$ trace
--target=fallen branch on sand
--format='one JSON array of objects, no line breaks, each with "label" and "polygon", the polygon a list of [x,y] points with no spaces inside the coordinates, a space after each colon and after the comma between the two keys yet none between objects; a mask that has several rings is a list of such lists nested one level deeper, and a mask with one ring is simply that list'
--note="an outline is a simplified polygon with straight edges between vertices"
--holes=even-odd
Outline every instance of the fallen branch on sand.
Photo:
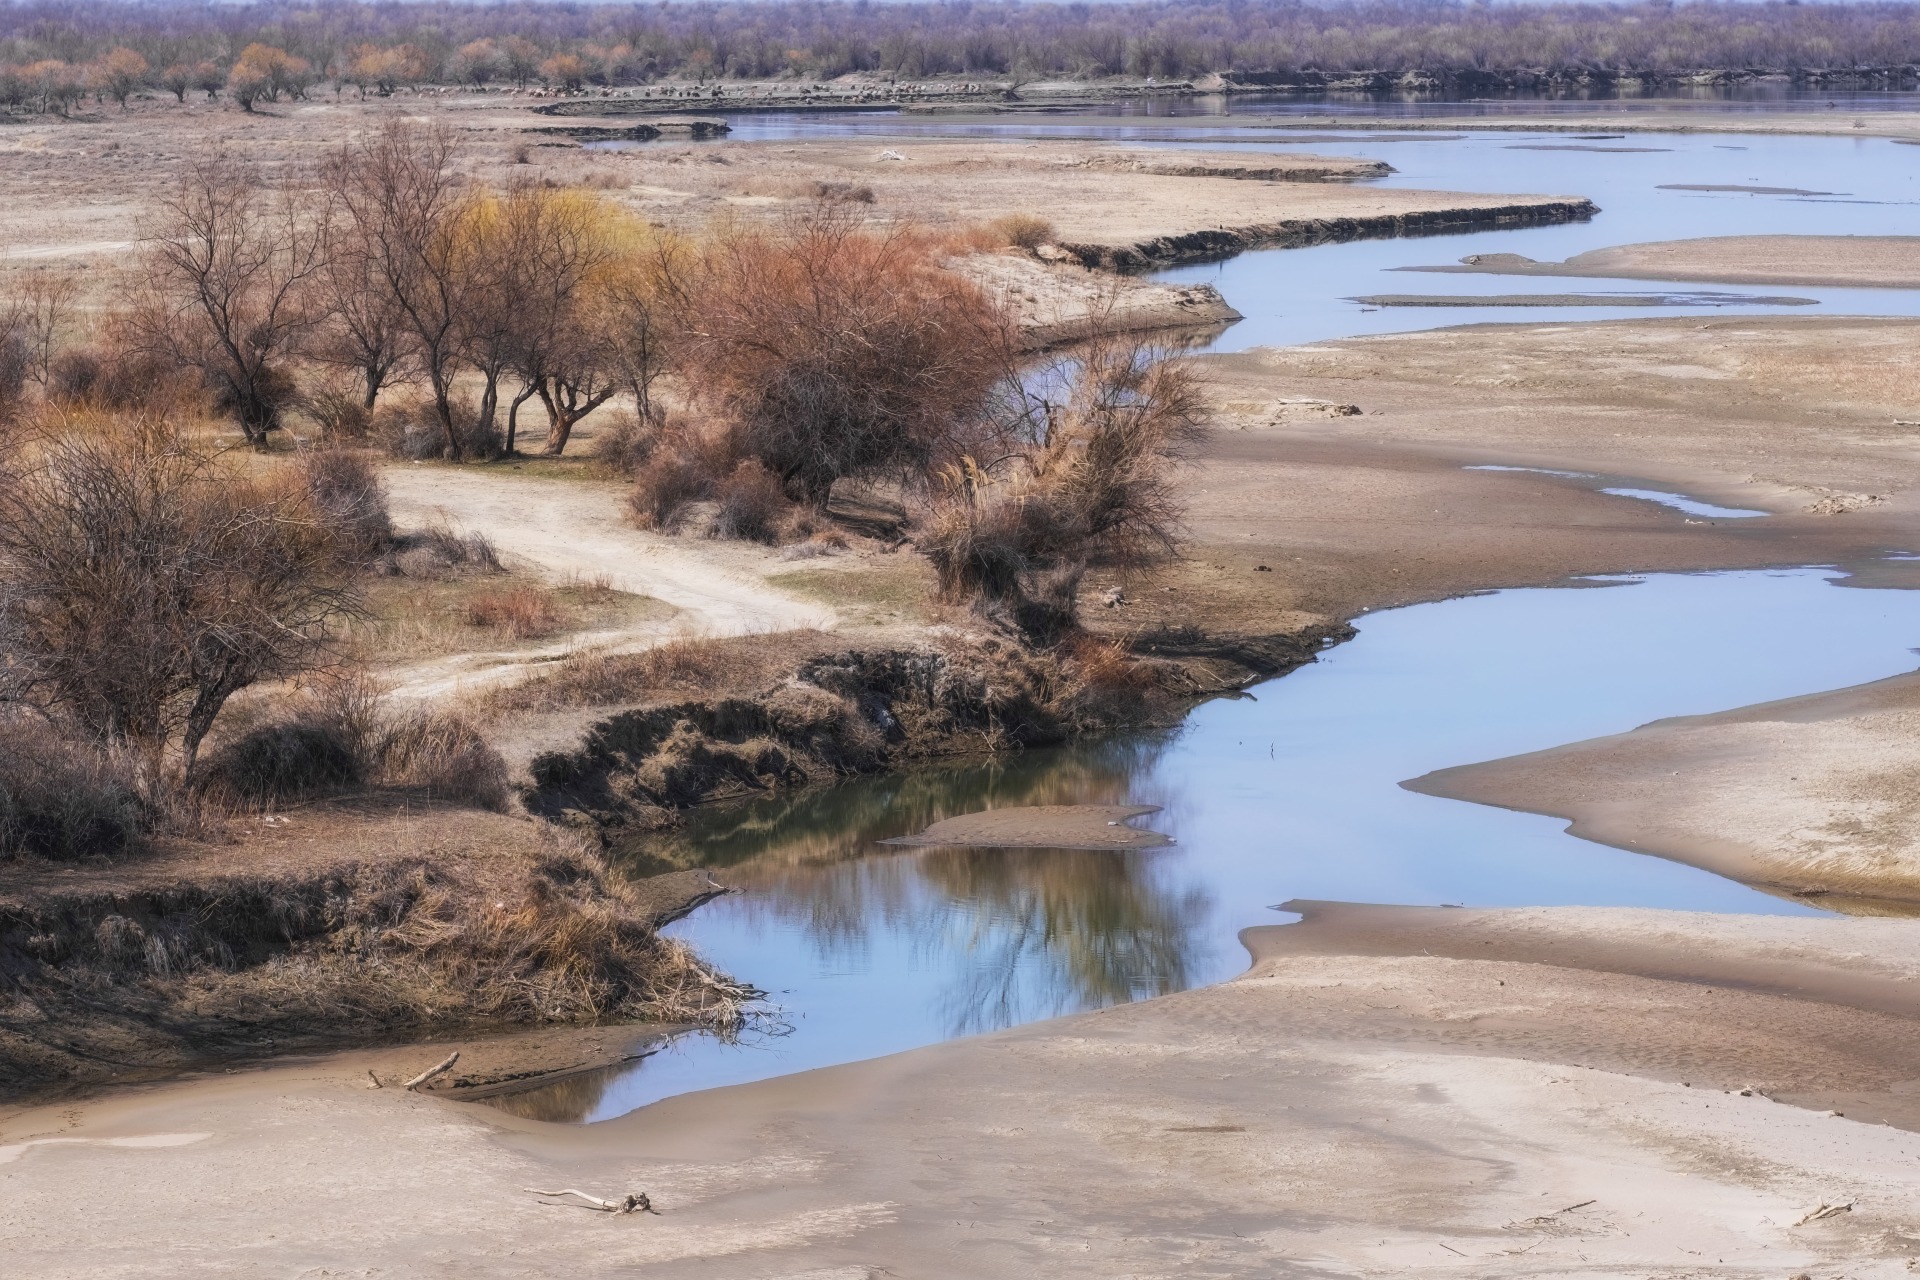
[{"label": "fallen branch on sand", "polygon": [[658,1213],[645,1193],[632,1193],[619,1200],[607,1200],[573,1189],[550,1191],[524,1187],[525,1192],[541,1196],[572,1196],[588,1203],[579,1207],[589,1207],[600,1211],[628,1214],[636,1212]]},{"label": "fallen branch on sand", "polygon": [[459,1059],[460,1053],[456,1050],[440,1063],[406,1082],[402,1088],[412,1090],[429,1082],[450,1071]]},{"label": "fallen branch on sand", "polygon": [[1796,1227],[1851,1211],[1854,1207],[1852,1201],[1830,1205],[1823,1202],[1791,1225]]}]

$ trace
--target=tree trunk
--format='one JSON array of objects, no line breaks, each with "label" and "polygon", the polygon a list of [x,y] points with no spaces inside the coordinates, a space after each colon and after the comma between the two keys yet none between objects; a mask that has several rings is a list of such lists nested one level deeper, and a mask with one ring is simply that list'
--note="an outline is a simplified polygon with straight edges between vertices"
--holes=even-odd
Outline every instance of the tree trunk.
[{"label": "tree trunk", "polygon": [[517,414],[524,402],[534,396],[538,389],[538,383],[530,382],[514,399],[510,406],[505,444],[505,452],[507,456],[513,456],[516,450],[517,432]]}]

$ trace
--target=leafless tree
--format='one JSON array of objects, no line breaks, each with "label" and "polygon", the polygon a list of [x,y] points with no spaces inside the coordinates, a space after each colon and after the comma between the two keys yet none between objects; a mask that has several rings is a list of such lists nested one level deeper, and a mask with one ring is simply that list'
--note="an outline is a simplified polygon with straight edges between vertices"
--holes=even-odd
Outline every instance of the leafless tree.
[{"label": "leafless tree", "polygon": [[464,458],[467,444],[457,424],[452,399],[453,381],[461,354],[462,319],[470,285],[470,247],[462,243],[463,191],[451,165],[458,150],[454,134],[442,125],[426,129],[395,121],[371,137],[345,145],[330,157],[325,167],[326,185],[365,255],[367,274],[392,304],[410,341],[419,370],[429,384],[449,457]]},{"label": "leafless tree", "polygon": [[293,385],[281,365],[320,316],[317,282],[325,264],[326,234],[308,213],[301,195],[287,186],[268,186],[251,167],[218,155],[190,164],[172,192],[161,199],[161,215],[147,242],[144,299],[132,316],[141,344],[202,372],[220,405],[233,413],[248,441],[260,446],[277,426]]},{"label": "leafless tree", "polygon": [[388,284],[377,249],[366,242],[360,222],[349,216],[327,218],[328,239],[321,284],[325,321],[314,353],[323,359],[356,372],[363,388],[362,410],[372,412],[381,393],[402,367],[412,345],[412,332],[404,312]]},{"label": "leafless tree", "polygon": [[0,462],[0,604],[11,639],[12,696],[70,721],[97,741],[140,750],[158,777],[171,744],[177,743],[181,770],[190,777],[202,742],[232,694],[258,681],[294,674],[322,655],[330,623],[354,607],[346,555],[297,480],[253,479],[220,469],[166,427],[89,422],[56,439],[10,450]]},{"label": "leafless tree", "polygon": [[23,345],[26,361],[25,374],[42,387],[46,386],[52,362],[62,337],[70,326],[79,288],[69,273],[50,268],[39,268],[19,274],[4,305],[0,310],[0,329],[14,334]]}]

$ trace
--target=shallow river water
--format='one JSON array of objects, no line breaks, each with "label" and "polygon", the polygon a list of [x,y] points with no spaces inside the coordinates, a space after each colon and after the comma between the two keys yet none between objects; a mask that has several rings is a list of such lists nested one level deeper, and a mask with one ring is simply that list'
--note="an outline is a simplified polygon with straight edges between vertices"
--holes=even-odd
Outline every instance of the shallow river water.
[{"label": "shallow river water", "polygon": [[[1029,753],[993,764],[881,778],[696,815],[686,834],[743,894],[711,904],[672,930],[726,971],[769,988],[790,1029],[731,1044],[685,1036],[638,1063],[500,1102],[548,1119],[603,1120],[670,1095],[869,1057],[1039,1018],[1219,981],[1245,967],[1239,929],[1289,919],[1271,908],[1294,897],[1420,904],[1643,906],[1742,912],[1810,911],[1696,869],[1575,839],[1560,821],[1415,794],[1397,784],[1437,768],[1548,747],[1645,723],[1853,684],[1914,669],[1920,593],[1845,587],[1831,571],[1812,569],[1596,580],[1584,586],[1500,592],[1363,616],[1357,638],[1296,673],[1197,709],[1176,733]],[[1220,351],[1488,320],[1547,321],[1676,314],[1667,308],[1366,309],[1347,299],[1367,293],[1665,292],[1659,282],[1426,274],[1402,270],[1494,251],[1551,259],[1622,243],[1721,234],[1910,234],[1920,202],[1920,148],[1869,139],[1656,134],[1578,143],[1561,134],[1490,133],[1381,142],[1260,130],[1255,119],[1025,119],[966,131],[1379,156],[1399,170],[1381,185],[1590,196],[1604,211],[1588,224],[1260,252],[1161,273],[1163,279],[1212,281],[1246,317],[1213,344]],[[1141,823],[1171,834],[1173,846],[1143,852],[900,850],[877,843],[954,814],[1009,804],[1131,802],[1163,806]],[[865,116],[837,120],[737,117],[735,138],[832,131],[893,137],[960,131],[937,122]],[[1798,314],[1920,314],[1920,292],[1767,288],[1817,300]],[[1792,196],[1665,189],[1674,184],[1790,187],[1833,194]],[[1648,149],[1599,152],[1533,149],[1576,145]]]},{"label": "shallow river water", "polygon": [[[1920,626],[1920,593],[1835,586],[1832,571],[1801,570],[1594,580],[1592,586],[1506,591],[1362,616],[1357,639],[1328,650],[1318,663],[1254,688],[1251,697],[1204,704],[1174,733],[1025,754],[996,764],[875,779],[698,814],[691,830],[724,880],[747,891],[709,905],[671,930],[727,971],[771,988],[793,1029],[732,1046],[688,1036],[634,1066],[511,1101],[513,1108],[554,1118],[602,1120],[669,1095],[884,1054],[972,1032],[1221,980],[1246,966],[1238,930],[1288,919],[1270,908],[1293,897],[1419,904],[1644,906],[1790,914],[1810,910],[1689,867],[1575,839],[1558,820],[1416,794],[1397,784],[1431,770],[1626,730],[1658,717],[1704,713],[1910,671]],[[1140,822],[1174,836],[1172,847],[1138,852],[901,850],[876,843],[953,814],[1010,804],[1136,802],[1164,807]]]}]

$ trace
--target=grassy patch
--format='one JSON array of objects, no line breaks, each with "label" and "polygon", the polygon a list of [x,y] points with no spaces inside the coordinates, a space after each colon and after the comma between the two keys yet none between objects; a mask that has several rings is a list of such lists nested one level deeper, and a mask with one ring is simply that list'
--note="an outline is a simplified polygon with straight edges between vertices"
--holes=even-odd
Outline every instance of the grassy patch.
[{"label": "grassy patch", "polygon": [[400,576],[373,578],[367,583],[366,616],[348,626],[349,639],[365,661],[378,665],[589,631],[624,629],[672,616],[672,607],[652,598],[620,591],[595,582],[576,582],[550,587],[531,579],[510,575],[482,575],[422,580]]},{"label": "grassy patch", "polygon": [[927,607],[934,593],[933,575],[920,558],[901,555],[847,569],[801,569],[766,577],[769,585],[791,594],[824,602],[848,615],[848,620],[876,625],[927,621]]}]

